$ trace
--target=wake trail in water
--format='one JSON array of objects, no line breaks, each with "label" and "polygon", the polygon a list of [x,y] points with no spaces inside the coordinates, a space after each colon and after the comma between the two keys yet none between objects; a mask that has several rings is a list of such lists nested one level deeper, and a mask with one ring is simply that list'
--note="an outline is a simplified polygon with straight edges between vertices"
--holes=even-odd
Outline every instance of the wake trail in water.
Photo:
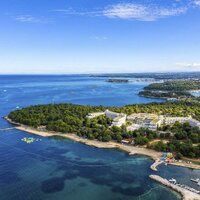
[{"label": "wake trail in water", "polygon": [[0,131],[6,131],[15,129],[15,127],[10,127],[6,128],[0,128]]}]

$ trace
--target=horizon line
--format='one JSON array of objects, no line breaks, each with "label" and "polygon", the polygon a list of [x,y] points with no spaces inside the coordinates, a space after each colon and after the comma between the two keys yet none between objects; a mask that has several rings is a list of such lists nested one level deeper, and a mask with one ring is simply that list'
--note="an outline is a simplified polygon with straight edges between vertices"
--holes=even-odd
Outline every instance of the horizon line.
[{"label": "horizon line", "polygon": [[200,71],[156,71],[150,72],[146,71],[148,72],[94,72],[80,73],[76,72],[68,73],[0,73],[0,76],[9,75],[94,75],[92,74],[96,75],[119,74],[141,74],[152,73],[150,74],[155,73],[164,73],[162,74],[171,73],[200,73]]}]

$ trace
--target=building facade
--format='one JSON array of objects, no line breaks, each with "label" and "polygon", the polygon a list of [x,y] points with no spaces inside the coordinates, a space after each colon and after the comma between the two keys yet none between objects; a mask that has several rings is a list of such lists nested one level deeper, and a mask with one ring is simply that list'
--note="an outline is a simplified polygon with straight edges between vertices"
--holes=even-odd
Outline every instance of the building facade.
[{"label": "building facade", "polygon": [[105,114],[105,112],[98,112],[94,113],[88,113],[88,115],[86,117],[89,119],[91,119]]},{"label": "building facade", "polygon": [[159,116],[154,114],[144,113],[136,113],[138,114],[133,114],[127,117],[127,120],[133,124],[126,129],[132,131],[141,128],[141,127],[150,129],[151,130],[155,130],[162,125],[163,121],[163,116]]}]

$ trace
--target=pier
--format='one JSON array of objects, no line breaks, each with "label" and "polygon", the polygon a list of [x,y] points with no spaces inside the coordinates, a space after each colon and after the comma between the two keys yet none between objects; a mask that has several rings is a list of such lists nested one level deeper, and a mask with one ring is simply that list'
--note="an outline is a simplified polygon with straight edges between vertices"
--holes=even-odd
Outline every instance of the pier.
[{"label": "pier", "polygon": [[157,175],[150,175],[149,177],[154,180],[168,187],[181,194],[183,198],[183,200],[200,200],[200,191],[194,189],[187,186],[175,183],[173,183]]}]

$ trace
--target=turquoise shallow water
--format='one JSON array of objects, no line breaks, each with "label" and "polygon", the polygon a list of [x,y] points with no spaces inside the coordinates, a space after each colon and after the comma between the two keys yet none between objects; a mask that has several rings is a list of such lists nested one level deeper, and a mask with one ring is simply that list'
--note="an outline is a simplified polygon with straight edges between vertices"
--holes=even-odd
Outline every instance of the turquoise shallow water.
[{"label": "turquoise shallow water", "polygon": [[200,95],[200,91],[196,92],[192,92],[192,95],[199,97]]},{"label": "turquoise shallow water", "polygon": [[[59,200],[66,199],[82,200],[95,199],[115,200],[126,199],[173,200],[180,199],[180,196],[166,188],[150,180],[148,177],[152,172],[149,168],[152,162],[149,158],[140,156],[129,156],[125,153],[117,150],[97,149],[71,141],[58,138],[45,138],[32,136],[42,140],[29,145],[20,141],[24,137],[33,137],[25,132],[13,130],[7,131],[0,131],[0,200],[29,200],[42,199],[47,200],[55,199]],[[1,117],[6,115],[17,107],[23,107],[34,104],[55,103],[67,102],[92,105],[115,105],[117,106],[134,103],[147,103],[153,100],[151,99],[142,98],[137,96],[138,91],[142,89],[147,83],[117,84],[106,83],[103,78],[98,78],[83,76],[0,76],[0,103],[1,101],[0,114]],[[190,184],[189,178],[200,176],[200,171],[168,166],[161,166],[158,173],[165,177],[175,177],[183,183]],[[2,119],[0,119],[0,128],[12,126]]]}]

